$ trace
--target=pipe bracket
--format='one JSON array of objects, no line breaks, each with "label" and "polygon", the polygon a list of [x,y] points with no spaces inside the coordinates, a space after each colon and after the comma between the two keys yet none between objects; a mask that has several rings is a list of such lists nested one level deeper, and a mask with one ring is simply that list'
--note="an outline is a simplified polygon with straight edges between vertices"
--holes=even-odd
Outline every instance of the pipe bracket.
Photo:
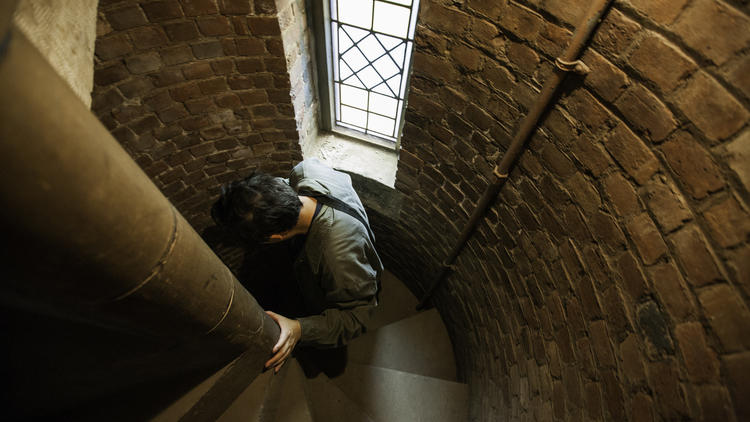
[{"label": "pipe bracket", "polygon": [[509,174],[507,173],[501,173],[499,168],[497,165],[493,170],[493,174],[499,179],[503,179],[508,178]]},{"label": "pipe bracket", "polygon": [[580,75],[584,75],[589,74],[591,70],[584,62],[580,60],[570,61],[566,61],[559,57],[555,58],[555,64],[557,68],[565,72],[574,72]]}]

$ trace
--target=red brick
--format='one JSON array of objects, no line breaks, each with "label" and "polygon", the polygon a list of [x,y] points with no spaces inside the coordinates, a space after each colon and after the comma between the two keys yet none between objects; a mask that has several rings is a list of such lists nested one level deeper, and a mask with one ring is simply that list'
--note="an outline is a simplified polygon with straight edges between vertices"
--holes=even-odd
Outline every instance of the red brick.
[{"label": "red brick", "polygon": [[[529,40],[533,40],[542,29],[545,23],[544,19],[536,12],[522,5],[515,3],[510,3],[500,6],[504,9],[499,18],[499,24],[504,28],[508,30],[519,38]],[[487,38],[479,38],[479,40],[487,41]]]},{"label": "red brick", "polygon": [[149,20],[153,22],[158,22],[182,17],[182,11],[177,1],[173,0],[167,1],[160,1],[144,4],[141,6],[146,14]]},{"label": "red brick", "polygon": [[650,269],[649,274],[657,294],[660,300],[673,320],[678,321],[686,320],[692,317],[695,311],[692,300],[682,277],[673,264],[659,264]]},{"label": "red brick", "polygon": [[655,394],[656,400],[656,404],[660,410],[660,414],[663,418],[670,419],[677,419],[688,415],[687,408],[680,388],[679,375],[674,362],[670,360],[659,362],[654,362],[650,363],[648,368],[650,385]]},{"label": "red brick", "polygon": [[169,39],[176,42],[193,40],[199,38],[200,36],[195,25],[191,20],[186,22],[181,22],[170,24],[165,24],[163,27]]},{"label": "red brick", "polygon": [[450,54],[457,64],[469,72],[474,72],[479,70],[482,64],[481,56],[482,55],[479,50],[460,44],[451,50]]},{"label": "red brick", "polygon": [[232,14],[245,15],[250,13],[250,2],[246,0],[219,0],[219,4],[222,12],[226,14]]},{"label": "red brick", "polygon": [[140,105],[126,105],[128,104],[115,108],[112,112],[112,116],[120,123],[126,123],[137,117],[138,117],[144,114],[144,107]]},{"label": "red brick", "polygon": [[731,251],[728,255],[728,264],[731,268],[733,272],[733,279],[737,281],[744,290],[746,295],[750,295],[750,244]]},{"label": "red brick", "polygon": [[490,0],[468,0],[466,5],[470,8],[492,19],[496,19],[500,16],[501,8],[500,3]]},{"label": "red brick", "polygon": [[653,407],[653,402],[650,396],[648,396],[643,393],[637,393],[633,398],[631,404],[631,422],[654,422]]},{"label": "red brick", "polygon": [[652,81],[664,93],[671,93],[687,77],[697,69],[697,65],[677,47],[661,36],[655,33],[650,33],[647,37],[641,41],[639,45],[630,56],[629,62],[642,76]]},{"label": "red brick", "polygon": [[574,201],[579,204],[584,211],[588,214],[596,212],[601,207],[601,199],[596,187],[579,172],[578,172],[567,180],[565,184]]},{"label": "red brick", "polygon": [[249,17],[248,20],[248,24],[251,30],[252,34],[257,36],[272,35],[280,35],[280,31],[278,21],[275,17]]},{"label": "red brick", "polygon": [[678,343],[690,380],[696,383],[714,383],[718,381],[720,376],[719,371],[719,363],[715,352],[708,347],[704,334],[704,330],[700,323],[696,322],[690,322],[677,325],[675,329],[675,337]]},{"label": "red brick", "polygon": [[182,71],[186,79],[203,79],[213,75],[213,73],[210,64],[206,62],[194,62],[183,66]]},{"label": "red brick", "polygon": [[[460,35],[469,27],[471,20],[470,16],[455,9],[450,8],[431,2],[427,2],[420,5],[423,9],[420,11],[421,23],[439,32],[445,32],[452,35]],[[488,6],[499,10],[498,5],[493,2],[485,0],[479,0],[473,4],[470,2],[469,7],[479,7]],[[488,3],[479,3],[483,1]]]},{"label": "red brick", "polygon": [[737,175],[737,177],[744,186],[745,190],[750,192],[750,130],[744,130],[736,139],[731,142],[726,144],[726,153],[724,157],[731,170]]},{"label": "red brick", "polygon": [[603,407],[601,388],[599,383],[588,383],[585,385],[586,401],[586,410],[589,420],[599,421],[603,420],[602,417]]},{"label": "red brick", "polygon": [[715,281],[720,281],[724,279],[718,268],[716,258],[707,243],[699,229],[696,226],[692,225],[682,229],[670,237],[670,241],[674,248],[675,254],[685,270],[687,276],[687,280],[693,285],[699,287]]},{"label": "red brick", "polygon": [[624,249],[626,242],[625,238],[620,228],[610,214],[602,212],[596,212],[590,219],[588,223],[593,234],[604,248],[610,255],[619,250]]},{"label": "red brick", "polygon": [[554,174],[563,179],[573,175],[576,171],[575,167],[571,160],[554,145],[551,143],[546,145],[542,151],[542,158],[544,161]]},{"label": "red brick", "polygon": [[658,24],[667,25],[671,24],[677,17],[689,0],[627,0],[627,3],[629,3],[644,15],[658,23]]},{"label": "red brick", "polygon": [[113,84],[129,77],[130,73],[120,61],[114,65],[104,68],[99,68],[95,70],[94,77],[94,82],[100,86],[105,86]]},{"label": "red brick", "polygon": [[642,189],[642,194],[645,201],[655,217],[657,222],[661,228],[663,233],[667,233],[673,231],[692,219],[692,215],[684,199],[677,188],[664,180],[658,178],[653,180]]},{"label": "red brick", "polygon": [[597,358],[597,361],[600,367],[615,367],[615,361],[609,336],[607,330],[607,326],[605,321],[595,321],[589,325],[589,331],[593,349]]},{"label": "red brick", "polygon": [[212,58],[222,56],[224,55],[224,49],[222,44],[218,41],[207,41],[209,42],[196,43],[191,46],[192,51],[196,58],[201,59]]},{"label": "red brick", "polygon": [[600,145],[594,142],[593,138],[588,136],[579,136],[571,145],[571,153],[582,165],[596,177],[599,177],[611,164],[609,157]]},{"label": "red brick", "polygon": [[261,39],[245,38],[241,38],[236,40],[237,50],[239,55],[248,56],[255,56],[262,55],[266,52],[265,47],[266,43]]},{"label": "red brick", "polygon": [[633,330],[633,325],[632,318],[630,314],[628,306],[625,305],[625,301],[619,289],[616,285],[612,285],[604,291],[602,297],[603,307],[606,311],[605,316],[609,326],[611,327],[611,336],[614,340],[621,341],[627,334]]},{"label": "red brick", "polygon": [[201,92],[206,95],[213,94],[225,91],[229,89],[227,85],[226,80],[222,77],[203,81],[202,80],[199,84]]},{"label": "red brick", "polygon": [[174,102],[167,91],[162,91],[152,95],[144,98],[143,103],[148,106],[152,110],[160,111],[169,107],[174,104]]},{"label": "red brick", "polygon": [[620,349],[621,369],[623,374],[628,385],[632,387],[642,385],[646,379],[645,370],[643,364],[643,356],[635,334],[630,334],[620,345]]},{"label": "red brick", "polygon": [[730,197],[705,211],[704,216],[709,227],[711,235],[722,247],[728,247],[736,245],[746,240],[750,234],[750,217],[747,211],[740,207],[736,199]]},{"label": "red brick", "polygon": [[159,26],[148,26],[134,29],[128,32],[133,42],[133,46],[137,49],[148,49],[165,44],[167,40],[166,36]]},{"label": "red brick", "polygon": [[193,82],[188,84],[173,88],[169,90],[171,96],[175,101],[179,102],[183,102],[189,99],[199,98],[202,94],[196,82]]},{"label": "red brick", "polygon": [[239,92],[237,93],[241,100],[244,105],[256,105],[265,103],[268,99],[264,90],[253,90],[251,91]]},{"label": "red brick", "polygon": [[187,116],[189,114],[182,104],[178,104],[162,110],[158,110],[157,113],[162,122],[166,124],[180,119]]},{"label": "red brick", "polygon": [[154,87],[151,79],[143,78],[133,78],[132,80],[125,82],[121,83],[118,87],[123,94],[128,98],[132,98],[136,97],[140,98],[151,91]]},{"label": "red brick", "polygon": [[244,58],[236,60],[237,69],[241,73],[253,74],[264,70],[263,60],[259,58]]},{"label": "red brick", "polygon": [[726,387],[717,385],[705,385],[697,387],[698,392],[697,395],[699,404],[701,409],[700,420],[707,421],[711,420],[722,421],[728,421],[733,420],[734,414],[734,410],[732,407]]},{"label": "red brick", "polygon": [[274,14],[277,12],[276,5],[274,0],[254,0],[254,10],[256,14]]},{"label": "red brick", "polygon": [[197,23],[201,33],[206,36],[213,36],[230,34],[232,30],[229,20],[223,16],[210,16],[208,17],[202,17],[197,19]]},{"label": "red brick", "polygon": [[628,220],[627,229],[641,257],[646,265],[654,264],[658,259],[667,252],[667,248],[662,238],[660,233],[647,213],[642,213]]},{"label": "red brick", "polygon": [[546,24],[543,28],[543,30],[539,32],[537,40],[537,46],[545,53],[551,56],[557,55],[562,51],[568,43],[571,37],[571,32],[567,29],[553,24],[547,21]]},{"label": "red brick", "polygon": [[605,58],[592,49],[587,49],[581,59],[591,68],[591,72],[584,78],[584,83],[605,100],[613,103],[627,87],[630,83],[629,79],[625,73],[619,69]]},{"label": "red brick", "polygon": [[631,177],[632,177],[640,184],[644,184],[658,170],[660,166],[658,161],[653,154],[639,138],[632,133],[624,124],[619,124],[611,133],[605,142],[605,146],[615,159]]},{"label": "red brick", "polygon": [[234,73],[234,62],[230,59],[218,59],[220,60],[215,60],[211,62],[211,66],[213,70],[216,75],[226,75]]},{"label": "red brick", "polygon": [[607,410],[609,411],[609,420],[621,421],[626,419],[623,404],[624,400],[621,381],[617,377],[616,370],[605,370],[602,374],[604,385],[604,396]]},{"label": "red brick", "polygon": [[613,58],[617,58],[625,51],[632,42],[641,28],[639,24],[624,15],[616,9],[612,8],[609,12],[596,32],[593,38],[593,44],[596,50],[608,57]]},{"label": "red brick", "polygon": [[126,65],[131,72],[135,74],[142,74],[155,71],[161,68],[162,62],[158,54],[154,52],[151,52],[131,57],[126,60]]},{"label": "red brick", "polygon": [[[688,45],[713,61],[716,65],[721,65],[747,46],[750,42],[750,19],[738,10],[724,3],[707,0],[701,0],[692,3],[680,17],[674,26],[675,33],[683,38]],[[723,36],[717,36],[716,28],[721,28]]]},{"label": "red brick", "polygon": [[168,48],[161,50],[160,54],[165,64],[170,66],[189,62],[193,60],[193,56],[190,48],[186,45],[179,45],[177,46]]},{"label": "red brick", "polygon": [[750,55],[744,55],[731,62],[727,63],[722,70],[726,80],[741,91],[746,97],[750,97]]},{"label": "red brick", "polygon": [[629,182],[618,173],[611,173],[604,181],[604,187],[606,192],[610,199],[610,203],[618,214],[622,216],[630,216],[640,211],[641,207],[634,189]]},{"label": "red brick", "polygon": [[585,124],[592,132],[596,132],[606,127],[609,121],[611,116],[608,110],[598,102],[596,98],[592,96],[589,92],[583,89],[577,89],[568,96],[565,101],[566,106],[569,112]]},{"label": "red brick", "polygon": [[653,94],[641,85],[634,85],[617,100],[616,105],[627,121],[635,129],[638,134],[654,142],[660,142],[675,129],[676,125],[674,117],[668,108]]},{"label": "red brick", "polygon": [[128,125],[137,135],[141,135],[154,129],[160,126],[159,121],[153,116],[147,116]]},{"label": "red brick", "polygon": [[105,61],[128,54],[132,51],[132,47],[126,35],[118,32],[118,34],[104,38],[100,37],[96,39],[95,50],[96,55],[100,60]]},{"label": "red brick", "polygon": [[108,21],[115,30],[122,30],[146,24],[147,22],[146,18],[142,11],[138,5],[129,5],[124,7],[107,11],[105,14]]},{"label": "red brick", "polygon": [[186,16],[200,16],[214,14],[218,12],[218,9],[216,4],[216,0],[181,0],[184,12]]},{"label": "red brick", "polygon": [[521,73],[532,76],[539,65],[540,59],[537,53],[531,48],[523,44],[509,41],[506,49],[506,53],[510,62],[514,64],[519,69]]},{"label": "red brick", "polygon": [[280,74],[287,72],[286,64],[286,60],[283,58],[269,58],[267,57],[263,59],[266,71],[275,73]]},{"label": "red brick", "polygon": [[734,402],[736,415],[739,421],[750,420],[750,400],[747,399],[750,397],[750,352],[744,352],[734,355],[726,356],[722,358],[728,379],[728,387]]},{"label": "red brick", "polygon": [[703,72],[697,72],[688,82],[685,88],[679,91],[676,101],[678,106],[692,122],[701,131],[712,141],[716,142],[726,139],[738,131],[747,121],[750,115],[744,107],[723,87],[716,81]]},{"label": "red brick", "polygon": [[725,352],[739,352],[750,348],[750,315],[741,298],[732,287],[726,284],[721,284],[708,287],[699,293],[698,298],[711,327],[723,346]]},{"label": "red brick", "polygon": [[686,132],[678,132],[665,143],[662,147],[666,161],[684,184],[689,193],[694,197],[700,199],[712,192],[723,188],[725,183],[719,169],[707,151]]}]

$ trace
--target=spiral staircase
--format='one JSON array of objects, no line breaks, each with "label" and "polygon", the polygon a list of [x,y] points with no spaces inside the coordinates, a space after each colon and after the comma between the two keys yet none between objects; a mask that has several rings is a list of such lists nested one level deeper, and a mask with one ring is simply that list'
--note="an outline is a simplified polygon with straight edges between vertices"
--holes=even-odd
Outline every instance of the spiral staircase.
[{"label": "spiral staircase", "polygon": [[465,421],[468,417],[468,386],[457,381],[452,345],[439,315],[434,309],[418,313],[414,310],[418,301],[405,286],[387,271],[382,278],[383,292],[369,332],[349,343],[347,367],[342,374],[331,378],[322,373],[312,378],[307,378],[299,363],[294,358],[287,362],[278,374],[267,371],[248,383],[248,375],[254,362],[246,362],[240,357],[206,379],[151,420],[155,422],[181,421],[257,422],[402,422],[420,421],[441,422]]}]

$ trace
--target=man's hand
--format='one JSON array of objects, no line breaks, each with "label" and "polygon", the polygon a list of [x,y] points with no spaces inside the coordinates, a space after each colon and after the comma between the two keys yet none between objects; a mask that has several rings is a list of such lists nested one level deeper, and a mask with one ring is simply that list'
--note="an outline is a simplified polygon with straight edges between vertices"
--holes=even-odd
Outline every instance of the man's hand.
[{"label": "man's hand", "polygon": [[287,318],[270,311],[265,311],[279,326],[281,330],[279,339],[277,343],[273,348],[274,355],[269,361],[264,364],[266,368],[274,367],[274,371],[277,373],[285,362],[301,337],[301,324],[296,320]]}]

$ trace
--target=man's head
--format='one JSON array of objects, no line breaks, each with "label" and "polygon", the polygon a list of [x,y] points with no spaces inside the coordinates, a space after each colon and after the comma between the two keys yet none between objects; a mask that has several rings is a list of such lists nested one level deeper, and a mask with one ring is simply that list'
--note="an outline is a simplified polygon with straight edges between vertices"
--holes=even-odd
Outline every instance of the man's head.
[{"label": "man's head", "polygon": [[237,231],[239,235],[248,240],[255,242],[264,242],[269,240],[271,236],[289,231],[297,224],[302,204],[296,192],[281,179],[260,173],[256,173],[243,180],[235,181],[223,186],[221,195],[210,211],[213,219],[219,226],[226,227]]}]

